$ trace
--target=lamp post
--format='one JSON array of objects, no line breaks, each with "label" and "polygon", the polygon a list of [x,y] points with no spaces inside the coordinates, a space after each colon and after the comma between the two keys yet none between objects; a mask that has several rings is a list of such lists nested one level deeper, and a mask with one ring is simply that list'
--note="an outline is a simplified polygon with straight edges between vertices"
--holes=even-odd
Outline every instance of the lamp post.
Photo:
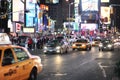
[{"label": "lamp post", "polygon": [[69,11],[68,9],[69,13],[67,14],[69,14],[68,18],[69,16],[69,23],[68,21],[69,25],[69,28],[68,29],[70,34],[70,21],[71,9],[71,5],[75,4],[73,3],[75,2],[71,2],[70,4],[69,2]]}]

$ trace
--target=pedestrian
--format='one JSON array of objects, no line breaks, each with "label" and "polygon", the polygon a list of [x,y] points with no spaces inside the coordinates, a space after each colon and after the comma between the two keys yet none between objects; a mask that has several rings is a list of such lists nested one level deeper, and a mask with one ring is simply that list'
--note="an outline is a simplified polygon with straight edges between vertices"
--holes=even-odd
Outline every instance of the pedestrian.
[{"label": "pedestrian", "polygon": [[32,47],[33,41],[31,37],[29,37],[28,40],[28,48],[31,49],[32,49]]}]

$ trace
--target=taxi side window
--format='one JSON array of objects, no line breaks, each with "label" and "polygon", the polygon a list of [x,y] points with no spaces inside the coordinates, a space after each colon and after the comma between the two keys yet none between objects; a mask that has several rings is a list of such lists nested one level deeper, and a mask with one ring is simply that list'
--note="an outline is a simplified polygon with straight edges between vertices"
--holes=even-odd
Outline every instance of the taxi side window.
[{"label": "taxi side window", "polygon": [[1,62],[2,51],[1,49],[0,52],[0,60]]},{"label": "taxi side window", "polygon": [[11,49],[6,49],[4,52],[3,61],[2,62],[2,66],[9,65],[15,63],[14,57],[12,52]]},{"label": "taxi side window", "polygon": [[16,55],[17,58],[19,62],[22,61],[29,59],[29,57],[25,51],[21,48],[14,48],[13,50],[15,51]]}]

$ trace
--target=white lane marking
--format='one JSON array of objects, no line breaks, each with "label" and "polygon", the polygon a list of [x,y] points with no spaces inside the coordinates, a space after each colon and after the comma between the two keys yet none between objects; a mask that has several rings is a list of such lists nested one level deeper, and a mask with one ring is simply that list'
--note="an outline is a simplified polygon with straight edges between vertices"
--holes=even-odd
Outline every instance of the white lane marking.
[{"label": "white lane marking", "polygon": [[53,74],[51,75],[58,76],[64,76],[68,74],[66,73],[55,73],[57,74]]},{"label": "white lane marking", "polygon": [[101,64],[101,62],[98,63],[98,64],[102,71],[104,77],[106,78],[107,76],[105,70]]},{"label": "white lane marking", "polygon": [[92,60],[86,61],[79,65],[81,66],[90,62],[94,60],[95,59],[90,59]]}]

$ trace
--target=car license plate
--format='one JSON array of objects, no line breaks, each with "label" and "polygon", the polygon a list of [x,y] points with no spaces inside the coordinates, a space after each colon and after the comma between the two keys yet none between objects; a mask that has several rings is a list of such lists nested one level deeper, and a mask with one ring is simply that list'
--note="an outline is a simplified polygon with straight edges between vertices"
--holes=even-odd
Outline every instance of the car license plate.
[{"label": "car license plate", "polygon": [[51,53],[53,50],[50,50]]}]

